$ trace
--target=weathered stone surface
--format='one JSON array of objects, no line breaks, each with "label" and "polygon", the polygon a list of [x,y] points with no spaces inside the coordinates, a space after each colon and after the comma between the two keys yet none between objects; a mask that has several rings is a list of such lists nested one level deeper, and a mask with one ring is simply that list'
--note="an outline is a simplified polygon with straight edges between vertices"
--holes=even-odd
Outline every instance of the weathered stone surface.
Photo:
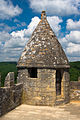
[{"label": "weathered stone surface", "polygon": [[14,86],[14,72],[9,72],[6,77],[5,80],[4,86],[7,87]]},{"label": "weathered stone surface", "polygon": [[71,81],[70,84],[70,89],[80,89],[80,82],[78,81]]},{"label": "weathered stone surface", "polygon": [[0,120],[80,120],[80,103],[76,103],[78,102],[74,103],[71,103],[67,105],[53,107],[39,106],[35,106],[27,105],[23,104],[7,114],[1,117]]},{"label": "weathered stone surface", "polygon": [[56,102],[54,102],[56,98],[55,81],[55,77],[56,77],[55,75],[56,71],[52,69],[51,70],[49,69],[38,69],[38,78],[29,78],[28,76],[27,69],[23,70],[23,72],[19,70],[19,75],[18,73],[19,81],[17,82],[22,82],[23,84],[23,103],[37,105],[51,105],[51,106]]},{"label": "weathered stone surface", "polygon": [[[35,105],[54,105],[56,102],[57,100],[57,103],[65,103],[69,102],[69,83],[70,79],[69,76],[69,72],[68,70],[70,66],[67,58],[62,48],[50,26],[47,20],[45,11],[43,11],[41,15],[41,20],[38,25],[34,31],[21,56],[19,60],[17,65],[18,71],[18,75],[17,79],[18,83],[23,83],[23,103]],[[36,78],[30,76],[34,76],[35,72],[34,73],[35,69],[37,69]],[[32,72],[31,68],[34,68],[33,72]],[[57,74],[59,70],[59,75],[57,75]],[[60,97],[57,97],[59,93]],[[59,90],[58,88],[57,86],[59,86]],[[62,101],[59,100],[62,99]],[[60,79],[60,83],[59,81]],[[31,73],[33,74],[30,74]]]},{"label": "weathered stone surface", "polygon": [[56,103],[56,105],[69,103],[70,101],[70,81],[69,70],[68,69],[64,69],[60,72],[62,72],[62,76],[61,85],[61,95],[59,96],[57,96]]},{"label": "weathered stone surface", "polygon": [[21,84],[17,84],[13,87],[15,88],[6,87],[0,88],[0,116],[8,112],[16,107],[21,104],[22,98],[22,93],[23,87],[22,89],[23,85]]},{"label": "weathered stone surface", "polygon": [[80,77],[79,75],[78,80],[80,83]]},{"label": "weathered stone surface", "polygon": [[71,81],[70,84],[70,100],[79,101],[80,101],[80,81]]},{"label": "weathered stone surface", "polygon": [[41,15],[41,20],[36,28],[32,34],[32,35],[23,52],[22,53],[22,54],[18,62],[17,67],[40,67],[44,68],[42,67],[55,68],[68,68],[70,67],[69,64],[68,60],[58,40],[57,39],[57,38],[51,28],[47,20],[45,12],[43,11]]},{"label": "weathered stone surface", "polygon": [[64,85],[64,95],[66,96],[64,96],[66,101],[68,101],[69,103],[70,97],[70,79],[69,70],[66,69],[64,72],[64,82],[65,80]]},{"label": "weathered stone surface", "polygon": [[71,89],[70,92],[70,100],[76,101],[80,101],[80,89],[75,90],[77,89]]},{"label": "weathered stone surface", "polygon": [[1,72],[0,74],[0,88],[1,86]]}]

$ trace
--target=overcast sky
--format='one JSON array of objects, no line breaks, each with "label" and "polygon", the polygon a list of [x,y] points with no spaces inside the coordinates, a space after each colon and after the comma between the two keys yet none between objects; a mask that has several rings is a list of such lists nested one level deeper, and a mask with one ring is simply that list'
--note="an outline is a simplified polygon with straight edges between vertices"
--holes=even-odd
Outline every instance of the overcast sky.
[{"label": "overcast sky", "polygon": [[0,0],[0,61],[17,61],[19,58],[23,50],[33,31],[37,25],[40,20],[41,15],[41,11],[44,10],[46,11],[48,21],[50,24],[50,25],[55,33],[65,52],[67,56],[70,61],[80,61],[80,0]]}]

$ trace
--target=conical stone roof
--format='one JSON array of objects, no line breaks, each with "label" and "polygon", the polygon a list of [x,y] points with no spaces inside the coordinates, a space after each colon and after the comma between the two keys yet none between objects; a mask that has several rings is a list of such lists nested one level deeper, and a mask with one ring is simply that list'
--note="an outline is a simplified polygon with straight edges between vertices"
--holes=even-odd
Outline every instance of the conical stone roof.
[{"label": "conical stone roof", "polygon": [[58,40],[51,28],[47,20],[45,11],[42,11],[41,18],[41,20],[32,34],[31,38],[30,39],[25,47],[24,51],[23,51],[21,56],[18,62],[17,67],[37,67],[44,68],[42,67],[51,68],[68,68],[70,67],[69,64],[68,60],[61,46],[61,45]]}]

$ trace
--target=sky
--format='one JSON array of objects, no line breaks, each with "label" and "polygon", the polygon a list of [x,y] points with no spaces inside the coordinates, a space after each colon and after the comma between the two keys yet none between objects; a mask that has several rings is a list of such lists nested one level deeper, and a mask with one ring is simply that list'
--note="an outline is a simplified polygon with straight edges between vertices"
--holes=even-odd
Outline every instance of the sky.
[{"label": "sky", "polygon": [[36,27],[39,22],[41,18],[41,14],[42,10],[45,10],[47,15],[47,19],[52,29],[55,33],[65,52],[70,62],[71,61],[80,61],[80,0],[0,0],[0,62],[3,61],[18,61],[19,58],[32,33]]}]

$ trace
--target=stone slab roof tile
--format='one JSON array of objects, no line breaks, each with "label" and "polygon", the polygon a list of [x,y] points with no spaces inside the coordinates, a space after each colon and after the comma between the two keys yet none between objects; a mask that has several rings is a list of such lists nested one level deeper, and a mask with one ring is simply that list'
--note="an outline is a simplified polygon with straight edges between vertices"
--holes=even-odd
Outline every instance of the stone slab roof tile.
[{"label": "stone slab roof tile", "polygon": [[61,45],[58,40],[51,28],[47,20],[45,11],[42,11],[41,18],[41,20],[36,28],[32,34],[32,35],[30,39],[25,47],[24,51],[23,51],[21,56],[18,62],[17,67],[41,67],[56,68],[68,68],[70,67],[69,64],[68,60],[65,54],[65,53],[62,48]]}]

